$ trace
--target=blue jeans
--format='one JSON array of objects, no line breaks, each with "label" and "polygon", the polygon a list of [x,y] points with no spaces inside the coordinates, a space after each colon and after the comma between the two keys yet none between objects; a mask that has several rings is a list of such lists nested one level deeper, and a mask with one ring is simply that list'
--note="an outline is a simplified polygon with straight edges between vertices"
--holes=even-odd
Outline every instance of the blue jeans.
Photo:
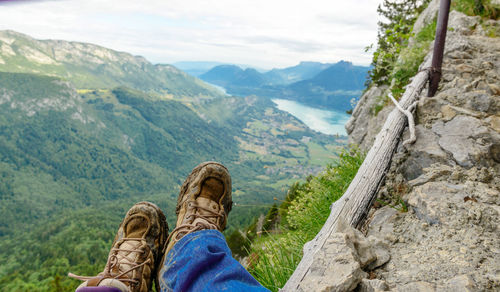
[{"label": "blue jeans", "polygon": [[190,233],[177,242],[166,256],[165,262],[159,274],[160,278],[159,281],[162,292],[175,291],[270,291],[265,288],[252,277],[239,262],[234,259],[222,233],[216,230],[203,230],[196,232]]}]

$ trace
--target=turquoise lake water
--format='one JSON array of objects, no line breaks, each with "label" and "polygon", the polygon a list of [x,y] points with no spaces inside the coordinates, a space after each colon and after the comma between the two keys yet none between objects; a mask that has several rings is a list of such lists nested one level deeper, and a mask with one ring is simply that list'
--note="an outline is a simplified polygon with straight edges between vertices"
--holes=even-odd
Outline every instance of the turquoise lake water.
[{"label": "turquoise lake water", "polygon": [[281,99],[271,99],[276,105],[278,109],[288,112],[300,120],[312,129],[325,134],[336,135],[347,135],[344,126],[350,117],[351,116],[342,111],[328,110],[313,108],[294,101]]}]

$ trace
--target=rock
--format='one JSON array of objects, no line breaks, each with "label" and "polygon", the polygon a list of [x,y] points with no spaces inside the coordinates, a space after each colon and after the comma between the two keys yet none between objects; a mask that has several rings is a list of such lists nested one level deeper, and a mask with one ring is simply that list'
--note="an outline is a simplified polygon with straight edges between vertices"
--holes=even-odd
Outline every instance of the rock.
[{"label": "rock", "polygon": [[388,244],[384,241],[376,237],[372,236],[371,235],[368,239],[370,243],[370,247],[373,252],[375,255],[376,260],[370,263],[367,267],[370,270],[372,270],[379,267],[383,265],[389,261],[391,257],[389,252],[389,248]]},{"label": "rock", "polygon": [[[325,242],[325,247],[318,252],[314,257],[313,265],[311,267],[310,273],[308,273],[299,286],[299,291],[351,291],[360,283],[362,279],[367,277],[367,273],[362,270],[360,265],[359,258],[355,245],[350,236],[344,233],[335,233]],[[327,277],[324,275],[330,275]]]},{"label": "rock", "polygon": [[452,10],[449,15],[448,27],[452,29],[453,29],[454,32],[457,32],[461,34],[471,34],[473,29],[479,24],[480,18],[481,17],[470,17],[465,15],[465,14]]},{"label": "rock", "polygon": [[489,149],[489,154],[494,161],[498,163],[500,163],[500,144],[498,143],[494,143],[496,144],[492,144]]},{"label": "rock", "polygon": [[446,163],[447,159],[447,155],[441,148],[438,142],[439,137],[430,130],[427,129],[421,125],[417,125],[415,128],[417,139],[414,144],[408,146],[408,150],[411,154],[399,168],[398,172],[403,174],[404,178],[407,180],[412,180],[418,177],[423,173],[423,169],[430,166],[432,163],[441,162]]},{"label": "rock", "polygon": [[491,128],[495,131],[499,133],[500,133],[500,116],[496,115],[495,116],[491,116],[486,119],[485,120],[486,124],[487,122]]},{"label": "rock", "polygon": [[451,291],[458,292],[470,292],[477,291],[477,289],[474,280],[468,275],[460,275],[448,280],[447,284],[447,288]]},{"label": "rock", "polygon": [[369,222],[368,231],[368,237],[370,238],[371,236],[385,240],[392,241],[393,223],[398,215],[398,211],[388,206],[384,206],[376,211],[373,215]]},{"label": "rock", "polygon": [[446,39],[446,45],[444,54],[447,58],[449,54],[456,52],[468,52],[471,50],[471,46],[472,46],[470,42],[466,37],[461,35],[460,33],[453,31],[448,31]]},{"label": "rock", "polygon": [[425,183],[438,180],[441,180],[452,174],[452,167],[444,165],[439,164],[435,164],[430,167],[422,169],[424,173],[415,179],[412,180],[408,182],[409,185],[413,187],[425,184]]},{"label": "rock", "polygon": [[[435,20],[436,19],[439,9],[440,1],[438,0],[432,0],[428,5],[424,11],[420,14],[413,27],[413,28],[412,32],[416,35],[428,24]],[[410,45],[414,42],[413,37],[410,41]]]},{"label": "rock", "polygon": [[375,253],[372,249],[371,242],[367,240],[361,232],[356,229],[352,229],[348,234],[351,239],[358,254],[361,267],[364,268],[370,264],[376,262],[377,257]]},{"label": "rock", "polygon": [[358,288],[357,292],[374,292],[385,291],[389,291],[389,288],[386,282],[382,280],[376,279],[368,280],[370,279],[363,279],[358,287]]},{"label": "rock", "polygon": [[[352,114],[345,126],[346,130],[349,135],[349,143],[361,144],[366,134],[366,130],[368,125],[368,121],[371,115],[370,110],[374,105],[376,101],[377,97],[381,96],[383,93],[382,89],[374,85],[361,96],[359,101],[354,109]],[[357,130],[354,132],[352,131]]]},{"label": "rock", "polygon": [[441,111],[443,118],[443,120],[448,121],[455,117],[457,113],[454,111],[450,105],[445,105],[441,107]]},{"label": "rock", "polygon": [[427,282],[420,281],[418,282],[413,282],[399,287],[395,290],[393,291],[404,292],[432,292],[436,291],[436,290],[432,284]]},{"label": "rock", "polygon": [[348,144],[358,144],[362,150],[367,150],[372,146],[376,136],[379,132],[387,117],[394,107],[392,105],[386,106],[376,115],[372,112],[376,105],[383,101],[383,98],[387,89],[387,86],[377,87],[378,86],[373,86],[363,94],[355,108],[351,117],[346,124],[346,130],[349,134]]},{"label": "rock", "polygon": [[435,123],[432,130],[441,137],[438,142],[442,149],[451,153],[456,162],[460,165],[466,167],[470,167],[475,163],[479,162],[483,157],[488,155],[488,147],[479,144],[477,139],[475,138],[488,133],[488,129],[482,125],[478,119],[472,117],[459,115],[452,120],[446,123],[440,122]]},{"label": "rock", "polygon": [[455,67],[458,72],[461,73],[471,73],[476,70],[475,69],[475,68],[469,65],[464,64],[460,64]]},{"label": "rock", "polygon": [[460,185],[454,185],[443,182],[430,182],[420,186],[416,186],[408,196],[408,204],[411,206],[418,218],[425,221],[429,224],[439,224],[448,222],[448,217],[453,210],[449,210],[448,203],[451,202],[459,203],[463,201],[463,197],[459,195],[457,196],[458,191],[462,188]]},{"label": "rock", "polygon": [[[451,12],[450,19],[452,30],[448,31],[443,64],[443,75],[437,95],[433,98],[421,97],[416,115],[417,142],[409,147],[399,147],[394,155],[384,184],[377,195],[381,198],[396,198],[401,195],[408,206],[408,212],[400,212],[388,206],[371,210],[366,231],[377,260],[367,266],[368,270],[378,265],[378,260],[384,258],[383,249],[380,254],[375,248],[377,240],[388,247],[389,260],[372,271],[377,278],[384,281],[394,291],[500,291],[500,236],[500,142],[500,39],[486,37],[491,27],[500,32],[500,21],[484,20],[479,24],[479,17],[469,17],[457,12]],[[357,291],[376,288],[367,286],[369,280],[365,279],[359,285]],[[365,131],[368,138],[368,126]]]},{"label": "rock", "polygon": [[490,95],[482,93],[480,93],[472,96],[472,98],[468,99],[466,105],[472,109],[476,111],[485,112],[487,112],[490,107],[492,103],[492,99]]},{"label": "rock", "polygon": [[488,84],[489,87],[492,93],[492,94],[496,95],[500,95],[500,86],[499,86],[496,84]]},{"label": "rock", "polygon": [[[358,230],[353,228],[346,224],[342,224],[339,228],[339,232],[333,234],[327,241],[324,248],[319,251],[314,257],[313,266],[300,285],[300,291],[350,291],[358,286],[362,279],[368,277],[367,273],[363,271],[363,268],[371,269],[379,266],[389,261],[390,257],[388,250],[388,245],[378,238],[372,237],[368,239]],[[333,275],[330,277],[325,277],[325,275]]]}]

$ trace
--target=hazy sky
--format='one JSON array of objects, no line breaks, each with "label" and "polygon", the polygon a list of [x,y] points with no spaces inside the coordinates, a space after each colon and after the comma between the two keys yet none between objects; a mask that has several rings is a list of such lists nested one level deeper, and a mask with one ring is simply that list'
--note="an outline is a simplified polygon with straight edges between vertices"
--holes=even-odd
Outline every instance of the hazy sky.
[{"label": "hazy sky", "polygon": [[382,0],[135,0],[90,0],[10,1],[0,0],[0,30],[9,29],[24,33],[39,39],[60,39],[93,43],[121,51],[143,56],[154,63],[173,63],[179,61],[216,61],[251,65],[263,68],[294,66],[301,61],[335,62],[341,60],[348,60],[358,64],[368,65],[372,54],[364,52],[364,47],[375,42],[378,16],[375,9]]}]

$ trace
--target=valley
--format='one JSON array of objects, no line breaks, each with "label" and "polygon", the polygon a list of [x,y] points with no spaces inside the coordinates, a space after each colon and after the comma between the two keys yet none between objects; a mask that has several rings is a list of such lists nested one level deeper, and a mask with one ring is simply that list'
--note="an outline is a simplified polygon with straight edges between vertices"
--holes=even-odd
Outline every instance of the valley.
[{"label": "valley", "polygon": [[165,212],[172,230],[174,225],[176,196],[185,177],[200,161],[217,160],[227,165],[233,178],[233,196],[235,204],[230,216],[227,234],[251,223],[253,219],[285,196],[289,185],[319,171],[334,160],[346,142],[346,138],[327,135],[311,130],[297,118],[277,108],[269,98],[255,96],[237,97],[227,96],[196,78],[190,76],[170,65],[153,65],[142,58],[88,44],[59,41],[40,41],[12,31],[1,31],[0,36],[0,152],[0,209],[3,215],[0,221],[0,280],[0,291],[52,291],[73,289],[78,282],[64,276],[69,272],[91,275],[101,270],[114,232],[126,210],[135,202],[146,200],[157,203]]}]

